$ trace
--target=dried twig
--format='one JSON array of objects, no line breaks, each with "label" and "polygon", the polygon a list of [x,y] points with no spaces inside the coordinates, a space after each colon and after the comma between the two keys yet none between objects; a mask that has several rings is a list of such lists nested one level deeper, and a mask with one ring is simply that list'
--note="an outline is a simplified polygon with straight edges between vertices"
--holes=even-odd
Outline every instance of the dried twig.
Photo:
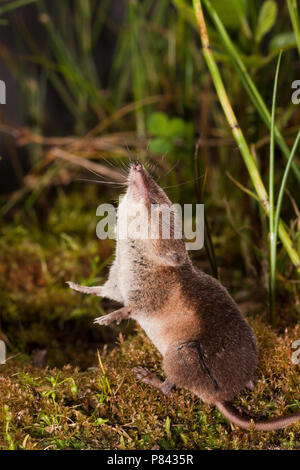
[{"label": "dried twig", "polygon": [[49,152],[49,156],[52,157],[60,158],[73,164],[78,165],[88,170],[91,170],[104,176],[112,180],[119,182],[125,182],[125,177],[122,173],[101,164],[92,162],[91,161],[81,157],[79,157],[67,151],[63,150],[59,148],[54,148]]}]

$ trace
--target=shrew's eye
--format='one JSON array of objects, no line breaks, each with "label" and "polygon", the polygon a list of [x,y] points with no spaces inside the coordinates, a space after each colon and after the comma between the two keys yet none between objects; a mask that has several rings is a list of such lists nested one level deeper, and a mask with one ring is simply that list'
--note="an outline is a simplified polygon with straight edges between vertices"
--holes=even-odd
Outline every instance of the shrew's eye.
[{"label": "shrew's eye", "polygon": [[152,202],[151,205],[151,207],[155,208],[158,207],[158,203]]}]

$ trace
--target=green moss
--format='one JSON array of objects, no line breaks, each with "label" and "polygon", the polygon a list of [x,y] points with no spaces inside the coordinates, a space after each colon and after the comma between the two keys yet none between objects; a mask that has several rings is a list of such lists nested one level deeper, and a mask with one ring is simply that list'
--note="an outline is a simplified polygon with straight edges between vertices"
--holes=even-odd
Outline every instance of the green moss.
[{"label": "green moss", "polygon": [[[135,380],[132,370],[133,366],[139,364],[161,375],[160,356],[143,332],[139,330],[137,335],[129,336],[125,341],[120,334],[118,343],[109,353],[105,347],[101,353],[106,380],[97,362],[97,354],[94,348],[94,369],[83,371],[71,366],[65,366],[61,369],[37,369],[17,357],[1,367],[0,385],[1,425],[3,430],[10,412],[8,433],[16,448],[54,449],[75,448],[97,449],[102,448],[150,449],[155,446],[164,449],[249,449],[296,448],[300,443],[300,424],[279,431],[266,433],[242,430],[230,424],[217,410],[202,403],[188,391],[178,388],[168,397],[163,396],[157,391]],[[278,416],[284,413],[296,411],[297,397],[299,393],[299,374],[290,359],[291,344],[297,335],[297,328],[288,330],[284,336],[277,336],[260,320],[251,320],[252,325],[261,343],[261,351],[255,392],[243,391],[235,401],[235,405],[257,415]],[[0,442],[1,449],[8,448],[10,444],[6,433],[1,433]]]}]

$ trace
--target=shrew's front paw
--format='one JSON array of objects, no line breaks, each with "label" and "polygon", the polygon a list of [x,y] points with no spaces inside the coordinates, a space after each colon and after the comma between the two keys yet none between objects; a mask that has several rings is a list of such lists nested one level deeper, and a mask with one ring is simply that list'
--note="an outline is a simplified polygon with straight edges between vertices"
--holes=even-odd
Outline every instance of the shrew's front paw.
[{"label": "shrew's front paw", "polygon": [[104,316],[96,318],[94,321],[95,324],[102,325],[108,325],[112,322],[111,318],[106,318],[110,315],[104,315]]},{"label": "shrew's front paw", "polygon": [[109,314],[95,319],[94,322],[100,325],[107,325],[113,322],[115,322],[119,325],[122,320],[129,318],[131,313],[131,308],[129,307],[123,307]]},{"label": "shrew's front paw", "polygon": [[87,294],[91,294],[99,296],[103,295],[102,294],[102,286],[86,286],[80,285],[76,283],[69,281],[65,282],[69,285],[69,287],[76,291]]},{"label": "shrew's front paw", "polygon": [[69,287],[75,290],[79,290],[81,286],[80,285],[70,281],[66,281],[66,285],[67,283]]}]

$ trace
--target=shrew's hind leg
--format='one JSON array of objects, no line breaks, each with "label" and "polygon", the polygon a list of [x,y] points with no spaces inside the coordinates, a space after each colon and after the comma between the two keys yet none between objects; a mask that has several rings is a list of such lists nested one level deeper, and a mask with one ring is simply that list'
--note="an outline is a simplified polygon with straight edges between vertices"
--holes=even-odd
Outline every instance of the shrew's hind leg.
[{"label": "shrew's hind leg", "polygon": [[188,389],[196,394],[205,401],[209,402],[214,401],[220,391],[220,387],[211,367],[200,340],[191,340],[186,342],[175,343],[168,349],[164,356],[163,363],[163,367],[166,374],[169,378],[172,381],[178,386]]},{"label": "shrew's hind leg", "polygon": [[167,379],[163,382],[154,374],[149,371],[145,368],[139,366],[134,368],[135,378],[161,391],[164,395],[169,395],[174,384]]}]

